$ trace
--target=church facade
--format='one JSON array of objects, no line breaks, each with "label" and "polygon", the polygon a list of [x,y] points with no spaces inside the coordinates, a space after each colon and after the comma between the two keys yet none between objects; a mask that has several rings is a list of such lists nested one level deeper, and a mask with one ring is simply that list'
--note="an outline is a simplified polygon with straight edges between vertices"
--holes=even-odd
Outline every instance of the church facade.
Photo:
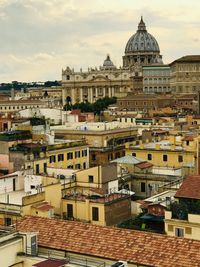
[{"label": "church facade", "polygon": [[81,71],[75,72],[72,68],[68,67],[62,71],[62,94],[63,104],[69,103],[73,104],[83,102],[88,102],[93,103],[100,98],[107,97],[125,97],[130,92],[135,93],[139,93],[143,91],[142,74],[142,66],[155,65],[161,65],[163,64],[158,43],[154,37],[146,30],[146,26],[142,17],[139,23],[137,32],[131,36],[126,45],[123,60],[123,67],[119,68],[116,67],[108,55],[100,68],[90,68],[86,71]]}]

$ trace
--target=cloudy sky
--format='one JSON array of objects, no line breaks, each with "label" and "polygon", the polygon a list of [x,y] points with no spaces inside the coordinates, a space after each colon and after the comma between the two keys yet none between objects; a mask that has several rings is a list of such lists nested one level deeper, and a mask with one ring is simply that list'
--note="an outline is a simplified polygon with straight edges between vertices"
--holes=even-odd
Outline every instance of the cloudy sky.
[{"label": "cloudy sky", "polygon": [[126,43],[131,35],[135,33],[141,15],[142,14],[148,30],[157,39],[165,63],[168,63],[177,58],[187,54],[200,54],[200,0],[125,0],[0,0],[0,56],[1,60],[0,69],[0,83],[16,80],[21,81],[36,81],[57,80],[61,80],[61,70],[69,65],[77,70],[81,67],[86,70],[88,66],[92,67],[101,65],[107,53],[109,53],[114,63],[119,67],[122,63],[122,57]]}]

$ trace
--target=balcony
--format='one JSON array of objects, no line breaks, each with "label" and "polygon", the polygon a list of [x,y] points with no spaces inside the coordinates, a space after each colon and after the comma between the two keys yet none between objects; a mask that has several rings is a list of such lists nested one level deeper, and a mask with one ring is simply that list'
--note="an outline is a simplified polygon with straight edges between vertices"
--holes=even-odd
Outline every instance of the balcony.
[{"label": "balcony", "polygon": [[80,146],[84,146],[88,144],[86,142],[81,140],[82,141],[74,141],[70,142],[72,141],[69,142],[59,143],[51,145],[50,144],[47,148],[47,151],[50,151],[63,149],[73,147]]},{"label": "balcony", "polygon": [[172,215],[172,211],[165,211],[165,220],[171,220],[175,219],[176,220],[180,220],[185,221],[191,223],[200,224],[200,214],[192,214],[188,213],[187,215],[187,219],[182,219],[174,218]]},{"label": "balcony", "polygon": [[195,200],[189,200],[185,199],[178,202],[177,201],[170,204],[169,209],[166,214],[169,218],[169,219],[173,219],[184,220],[190,222],[199,223],[200,221],[200,202],[199,200],[193,201]]}]

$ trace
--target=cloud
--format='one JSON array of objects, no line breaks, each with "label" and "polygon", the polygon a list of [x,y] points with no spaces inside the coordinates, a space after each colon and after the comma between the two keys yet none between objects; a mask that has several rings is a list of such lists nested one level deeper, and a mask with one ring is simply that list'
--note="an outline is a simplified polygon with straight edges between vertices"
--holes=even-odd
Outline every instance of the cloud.
[{"label": "cloud", "polygon": [[0,34],[1,38],[0,55],[3,63],[0,69],[0,82],[15,80],[33,80],[60,79],[61,75],[61,69],[68,65],[77,69],[81,67],[87,69],[88,66],[99,66],[103,61],[107,53],[109,53],[114,63],[118,66],[122,64],[122,57],[126,43],[131,35],[135,33],[141,15],[143,15],[148,31],[155,36],[159,43],[165,62],[169,62],[180,56],[187,54],[199,54],[199,39],[200,31],[199,14],[200,2],[193,0],[188,1],[184,0],[168,0],[165,4],[158,0],[146,0],[142,1],[130,0],[111,0],[107,1],[103,0],[20,0],[0,0]]}]

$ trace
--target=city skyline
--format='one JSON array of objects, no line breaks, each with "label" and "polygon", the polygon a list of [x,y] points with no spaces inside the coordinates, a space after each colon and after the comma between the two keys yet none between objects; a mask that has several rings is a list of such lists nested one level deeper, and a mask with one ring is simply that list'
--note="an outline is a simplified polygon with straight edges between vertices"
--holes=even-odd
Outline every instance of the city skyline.
[{"label": "city skyline", "polygon": [[86,1],[74,0],[69,1],[59,0],[37,0],[33,1],[29,0],[3,0],[0,4],[0,26],[1,40],[0,53],[2,61],[0,73],[0,82],[11,82],[12,80],[25,81],[61,80],[61,70],[67,66],[74,67],[76,71],[81,68],[86,71],[88,67],[101,66],[107,54],[110,54],[112,61],[118,66],[122,65],[122,57],[128,39],[136,32],[140,17],[142,15],[146,24],[148,32],[152,34],[157,40],[159,44],[164,63],[168,63],[182,56],[190,54],[199,54],[199,50],[200,38],[198,37],[200,32],[199,12],[200,4],[194,0],[189,1],[173,1],[171,0],[166,3],[161,3],[157,0],[149,1],[145,0],[140,3],[134,0],[121,0],[117,1],[111,0],[109,2],[97,0],[93,1],[85,0]]}]

